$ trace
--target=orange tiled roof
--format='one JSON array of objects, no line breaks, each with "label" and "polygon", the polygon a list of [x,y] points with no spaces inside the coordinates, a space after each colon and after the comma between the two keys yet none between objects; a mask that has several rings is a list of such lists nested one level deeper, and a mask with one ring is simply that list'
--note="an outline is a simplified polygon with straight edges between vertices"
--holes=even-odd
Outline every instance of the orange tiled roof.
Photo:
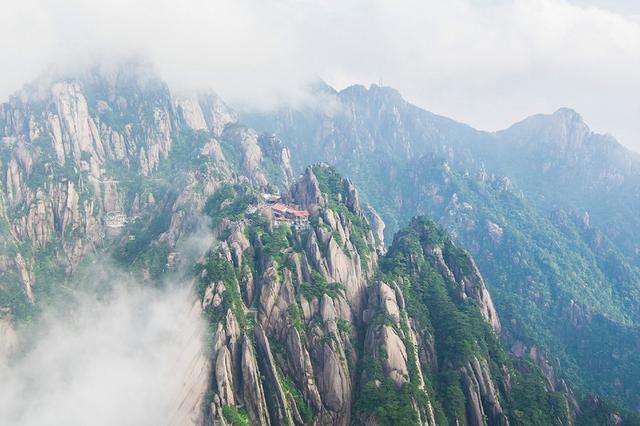
[{"label": "orange tiled roof", "polygon": [[289,207],[281,203],[276,203],[271,206],[271,207],[274,211],[275,210],[279,211],[283,213],[288,211],[289,209]]},{"label": "orange tiled roof", "polygon": [[305,218],[309,216],[309,212],[305,210],[299,210],[281,203],[275,203],[270,207],[274,210],[280,213],[289,213],[295,216],[296,217]]}]

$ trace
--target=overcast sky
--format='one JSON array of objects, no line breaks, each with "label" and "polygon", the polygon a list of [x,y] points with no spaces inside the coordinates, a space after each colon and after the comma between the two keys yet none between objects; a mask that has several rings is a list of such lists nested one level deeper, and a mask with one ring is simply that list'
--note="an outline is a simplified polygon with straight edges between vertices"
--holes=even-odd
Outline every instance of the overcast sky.
[{"label": "overcast sky", "polygon": [[263,106],[295,94],[303,84],[318,75],[339,88],[350,84],[379,82],[399,89],[407,99],[425,108],[487,130],[501,129],[531,114],[568,106],[581,113],[594,130],[613,134],[626,145],[640,151],[640,2],[636,0],[342,0],[338,1],[320,0],[180,0],[4,0],[0,17],[0,98],[5,98],[52,63],[75,67],[96,59],[141,53],[151,59],[173,87],[183,89],[211,87],[228,99]]}]

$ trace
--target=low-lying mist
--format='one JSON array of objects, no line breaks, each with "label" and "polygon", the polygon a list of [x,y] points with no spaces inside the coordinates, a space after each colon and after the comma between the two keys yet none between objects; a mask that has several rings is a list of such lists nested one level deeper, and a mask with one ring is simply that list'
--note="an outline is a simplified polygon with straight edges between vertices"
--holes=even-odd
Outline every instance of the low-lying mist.
[{"label": "low-lying mist", "polygon": [[186,369],[193,368],[194,358],[201,358],[204,325],[199,315],[192,289],[185,285],[169,285],[162,289],[143,287],[114,271],[118,283],[110,285],[109,291],[98,297],[96,291],[83,291],[72,295],[73,303],[65,304],[65,309],[51,307],[29,328],[30,332],[19,333],[21,348],[10,360],[0,361],[0,416],[3,424],[20,425],[146,425],[167,424],[170,418],[175,418],[177,407],[184,398],[184,381]]}]

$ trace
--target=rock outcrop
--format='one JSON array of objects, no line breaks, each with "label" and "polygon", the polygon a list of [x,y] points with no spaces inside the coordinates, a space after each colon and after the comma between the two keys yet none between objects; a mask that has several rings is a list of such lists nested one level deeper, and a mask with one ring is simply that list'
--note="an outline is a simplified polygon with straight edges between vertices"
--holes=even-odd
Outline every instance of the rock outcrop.
[{"label": "rock outcrop", "polygon": [[203,406],[211,373],[211,365],[203,350],[201,338],[204,331],[199,328],[203,325],[202,316],[202,306],[199,301],[195,300],[188,313],[180,324],[182,328],[181,341],[176,342],[176,347],[182,348],[174,362],[174,379],[181,382],[181,391],[175,396],[167,423],[172,426],[199,425],[203,423]]},{"label": "rock outcrop", "polygon": [[[211,361],[214,365],[208,399],[203,408],[208,423],[219,424],[239,416],[259,424],[387,424],[397,421],[432,426],[446,421],[462,424],[510,424],[505,401],[513,407],[505,384],[520,380],[520,373],[514,370],[506,354],[498,355],[500,323],[483,280],[471,257],[453,244],[444,231],[432,222],[416,218],[405,232],[399,234],[387,254],[380,258],[375,233],[352,185],[326,164],[309,167],[283,199],[311,213],[307,222],[275,218],[266,207],[226,222],[219,234],[227,237],[202,260],[200,268],[200,293],[212,333]],[[543,387],[528,390],[544,399],[546,391]],[[559,414],[550,409],[550,415],[569,421],[567,412]],[[461,396],[455,403],[451,395]]]},{"label": "rock outcrop", "polygon": [[[220,407],[242,404],[249,419],[260,424],[303,423],[313,421],[336,424],[349,424],[351,420],[353,397],[357,382],[353,367],[357,361],[356,348],[352,344],[361,314],[365,287],[377,264],[377,255],[372,243],[375,239],[365,216],[357,203],[351,203],[352,209],[343,204],[334,204],[341,194],[321,193],[315,171],[310,168],[291,190],[291,199],[297,206],[315,210],[308,225],[269,223],[265,226],[251,220],[240,225],[228,224],[234,230],[216,252],[211,253],[203,268],[203,296],[208,314],[223,318],[217,325],[213,348],[216,367],[212,401],[220,401]],[[215,284],[214,272],[229,268],[225,285]],[[366,246],[356,248],[353,234],[363,235]],[[221,409],[208,411],[209,419],[220,418]],[[253,279],[245,281],[243,271],[252,270]],[[222,299],[217,307],[213,302],[218,295]],[[299,187],[310,190],[300,194]]]}]

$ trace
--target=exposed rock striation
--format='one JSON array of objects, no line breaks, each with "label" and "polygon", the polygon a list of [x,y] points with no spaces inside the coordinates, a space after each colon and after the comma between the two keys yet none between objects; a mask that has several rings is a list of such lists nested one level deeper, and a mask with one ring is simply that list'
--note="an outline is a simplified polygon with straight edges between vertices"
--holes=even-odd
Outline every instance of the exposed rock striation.
[{"label": "exposed rock striation", "polygon": [[[212,357],[216,366],[212,401],[219,401],[218,407],[209,411],[209,419],[219,418],[225,406],[242,404],[249,418],[260,424],[304,423],[313,420],[323,423],[350,424],[353,400],[357,381],[353,367],[357,361],[356,349],[353,344],[360,319],[365,287],[377,265],[377,255],[372,243],[374,239],[371,228],[357,203],[352,203],[350,208],[337,201],[343,193],[321,193],[316,173],[324,174],[329,170],[310,168],[293,187],[290,197],[298,206],[315,210],[308,226],[301,227],[252,219],[240,225],[203,265],[203,295],[210,316],[223,319],[216,323]],[[215,283],[221,269],[227,270],[224,286]],[[362,238],[366,246],[356,248],[354,233]],[[218,295],[222,301],[216,307],[212,302]],[[245,280],[248,269],[252,278]],[[254,366],[260,370],[254,374]]]},{"label": "exposed rock striation", "polygon": [[[342,178],[327,164],[308,167],[284,199],[312,213],[308,223],[276,221],[268,209],[225,223],[227,237],[201,261],[200,292],[212,332],[212,374],[208,401],[203,409],[208,423],[221,423],[239,415],[260,424],[384,424],[403,422],[430,426],[447,422],[463,424],[509,424],[510,410],[531,410],[510,397],[509,383],[522,380],[525,374],[517,371],[497,340],[501,327],[490,296],[471,256],[456,247],[439,226],[419,218],[397,237],[385,257],[378,256],[376,235],[350,182]],[[549,408],[549,414],[570,423],[570,413]],[[546,399],[545,387],[533,387],[527,391]],[[537,369],[526,374],[539,380]]]}]

